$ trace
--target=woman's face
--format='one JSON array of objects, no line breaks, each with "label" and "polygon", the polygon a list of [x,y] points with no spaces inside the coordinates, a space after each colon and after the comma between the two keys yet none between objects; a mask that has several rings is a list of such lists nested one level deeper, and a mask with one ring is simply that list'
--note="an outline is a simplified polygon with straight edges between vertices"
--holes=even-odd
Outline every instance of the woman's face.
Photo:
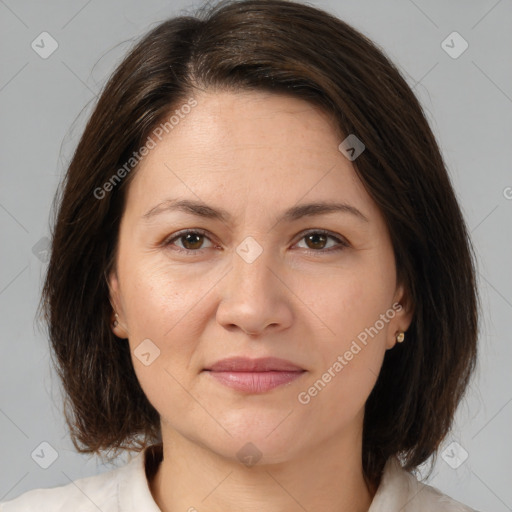
[{"label": "woman's face", "polygon": [[[236,93],[200,93],[196,105],[168,131],[142,161],[128,190],[126,206],[121,222],[116,273],[111,274],[112,300],[120,317],[115,333],[129,342],[136,374],[146,395],[161,416],[163,435],[172,431],[229,459],[262,454],[267,462],[284,461],[348,433],[360,436],[365,404],[379,373],[385,352],[394,346],[396,331],[408,329],[411,315],[398,306],[404,290],[397,286],[393,250],[384,219],[356,176],[352,163],[337,148],[342,141],[327,116],[307,102],[288,96],[250,92]],[[302,371],[233,373],[208,371],[217,361],[232,357],[260,358],[275,357],[289,361]],[[303,206],[321,203],[345,203],[349,208],[327,209]],[[175,201],[187,201],[190,206],[172,207]]]}]

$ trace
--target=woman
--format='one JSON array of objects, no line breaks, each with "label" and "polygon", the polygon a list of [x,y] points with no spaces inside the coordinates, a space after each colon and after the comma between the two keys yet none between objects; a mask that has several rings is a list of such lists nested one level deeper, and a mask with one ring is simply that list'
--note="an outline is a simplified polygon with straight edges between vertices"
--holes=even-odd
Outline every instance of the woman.
[{"label": "woman", "polygon": [[2,512],[23,510],[300,511],[469,511],[473,510],[417,480],[412,471],[433,456],[449,432],[455,412],[470,380],[477,359],[478,303],[471,241],[437,144],[415,96],[393,64],[373,43],[341,20],[310,6],[279,0],[226,1],[194,17],[171,18],[147,34],[118,67],[102,93],[69,167],[58,209],[42,303],[58,371],[67,394],[66,415],[75,447],[82,453],[137,451],[126,466],[56,488],[32,490],[2,505]]}]

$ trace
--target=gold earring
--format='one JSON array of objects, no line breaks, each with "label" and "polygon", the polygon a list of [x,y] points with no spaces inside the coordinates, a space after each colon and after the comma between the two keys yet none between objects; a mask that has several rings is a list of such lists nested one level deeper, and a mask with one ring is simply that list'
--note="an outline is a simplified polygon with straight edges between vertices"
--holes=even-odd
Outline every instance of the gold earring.
[{"label": "gold earring", "polygon": [[402,343],[404,340],[405,336],[405,332],[402,331],[401,333],[400,331],[396,337],[396,341],[399,343]]}]

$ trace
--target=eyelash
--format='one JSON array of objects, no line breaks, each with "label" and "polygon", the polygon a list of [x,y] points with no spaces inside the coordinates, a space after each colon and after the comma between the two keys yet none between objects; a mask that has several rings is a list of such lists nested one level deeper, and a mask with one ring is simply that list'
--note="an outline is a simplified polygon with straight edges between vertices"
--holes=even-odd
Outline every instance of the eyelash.
[{"label": "eyelash", "polygon": [[[339,245],[332,248],[315,250],[313,249],[304,249],[309,253],[317,254],[320,253],[327,253],[340,251],[349,247],[349,243],[339,237],[334,235],[330,232],[322,229],[312,229],[302,233],[297,243],[304,239],[307,236],[313,234],[321,234],[333,239],[339,243]],[[172,245],[173,242],[182,238],[189,234],[199,234],[204,236],[210,240],[206,231],[199,228],[195,229],[192,229],[181,231],[164,241],[163,245],[167,247]],[[191,250],[182,248],[176,246],[172,249],[183,253],[199,253],[202,249]]]}]

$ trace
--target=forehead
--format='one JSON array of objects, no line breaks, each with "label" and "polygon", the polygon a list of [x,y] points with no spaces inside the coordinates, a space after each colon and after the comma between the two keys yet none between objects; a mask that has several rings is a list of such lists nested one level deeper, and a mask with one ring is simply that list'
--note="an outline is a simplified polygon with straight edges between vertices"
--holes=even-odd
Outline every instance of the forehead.
[{"label": "forehead", "polygon": [[[159,199],[179,195],[206,201],[216,197],[216,202],[237,205],[241,208],[248,205],[251,198],[258,198],[260,208],[288,205],[307,199],[351,200],[367,211],[376,210],[350,163],[337,148],[342,140],[337,128],[326,113],[318,107],[301,99],[281,94],[250,92],[233,93],[229,92],[202,93],[194,97],[198,103],[186,113],[175,117],[179,120],[165,133],[139,165],[129,190],[128,203],[137,205],[139,212]],[[175,105],[173,112],[180,109],[180,105]]]},{"label": "forehead", "polygon": [[283,94],[246,91],[238,92],[201,93],[197,98],[198,105],[183,120],[177,127],[184,137],[191,135],[214,144],[208,148],[213,152],[222,151],[225,147],[222,140],[230,140],[229,152],[235,152],[264,146],[269,150],[278,149],[281,156],[290,158],[292,152],[297,152],[301,146],[315,153],[322,153],[333,145],[337,148],[340,136],[334,123],[329,121],[329,115],[317,106],[299,98]]}]

